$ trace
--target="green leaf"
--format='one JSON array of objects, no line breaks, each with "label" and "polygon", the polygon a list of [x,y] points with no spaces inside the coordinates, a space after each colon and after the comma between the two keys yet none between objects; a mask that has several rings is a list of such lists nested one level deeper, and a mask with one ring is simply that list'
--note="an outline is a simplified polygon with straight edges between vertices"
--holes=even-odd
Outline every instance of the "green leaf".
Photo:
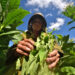
[{"label": "green leaf", "polygon": [[9,40],[10,42],[11,38],[10,37],[5,35],[6,36],[0,36],[0,50],[8,49]]},{"label": "green leaf", "polygon": [[19,70],[21,66],[20,59],[18,58],[16,62],[16,70]]},{"label": "green leaf", "polygon": [[53,75],[55,74],[52,74],[50,70],[49,71],[48,66],[45,61],[44,64],[43,63],[39,69],[38,75],[51,75],[49,74]]},{"label": "green leaf", "polygon": [[12,34],[20,33],[20,31],[16,31],[18,30],[14,31],[8,31],[10,32],[0,34],[0,36]]},{"label": "green leaf", "polygon": [[[33,62],[30,66],[27,74],[34,75],[38,74],[37,73],[37,71],[39,63],[36,63],[36,60],[34,61]],[[33,68],[34,68],[34,69],[33,70]]]},{"label": "green leaf", "polygon": [[48,42],[49,37],[47,36],[46,35],[44,39],[45,43],[49,43]]},{"label": "green leaf", "polygon": [[66,75],[68,75],[68,73],[71,75],[75,75],[75,68],[70,66],[66,67],[64,67],[60,70],[63,72],[66,72]]},{"label": "green leaf", "polygon": [[68,30],[71,31],[73,29],[75,29],[75,25],[74,27],[72,27]]},{"label": "green leaf", "polygon": [[63,36],[61,35],[56,35],[61,41],[63,38]]},{"label": "green leaf", "polygon": [[1,18],[2,7],[0,2],[0,16]]},{"label": "green leaf", "polygon": [[23,39],[23,36],[21,34],[17,34],[11,37],[14,38],[11,40],[15,43],[13,44],[16,44]]},{"label": "green leaf", "polygon": [[18,22],[22,20],[25,16],[29,14],[29,12],[25,10],[18,8],[20,9],[17,9],[9,13],[8,14],[6,18],[3,23],[3,24],[6,28],[7,25],[10,25],[16,22],[17,21]]},{"label": "green leaf", "polygon": [[2,7],[2,11],[5,11],[8,0],[0,0],[1,5]]},{"label": "green leaf", "polygon": [[16,26],[17,27],[25,22],[21,21],[18,21],[20,22],[16,21],[12,24],[11,25],[10,27],[9,25],[5,27],[5,31],[7,29],[12,30],[16,30]]},{"label": "green leaf", "polygon": [[69,35],[67,35],[63,37],[64,44],[65,43],[67,43],[69,39]]},{"label": "green leaf", "polygon": [[22,67],[21,75],[25,75],[27,63],[28,62],[24,59],[26,58],[23,58]]},{"label": "green leaf", "polygon": [[[70,5],[65,9],[66,10],[62,13],[69,18],[73,19],[71,20],[73,21],[68,22],[68,25],[74,22],[75,22],[75,6],[74,5]],[[75,28],[75,27],[72,27],[68,30],[71,30]]]},{"label": "green leaf", "polygon": [[69,22],[66,24],[68,25],[74,22],[73,20]]},{"label": "green leaf", "polygon": [[41,63],[44,59],[45,61],[46,56],[46,52],[47,54],[46,50],[43,49],[45,48],[41,48],[39,51],[39,58]]},{"label": "green leaf", "polygon": [[13,11],[15,9],[19,8],[20,2],[20,0],[9,0],[8,4],[9,2],[8,7],[8,11]]}]

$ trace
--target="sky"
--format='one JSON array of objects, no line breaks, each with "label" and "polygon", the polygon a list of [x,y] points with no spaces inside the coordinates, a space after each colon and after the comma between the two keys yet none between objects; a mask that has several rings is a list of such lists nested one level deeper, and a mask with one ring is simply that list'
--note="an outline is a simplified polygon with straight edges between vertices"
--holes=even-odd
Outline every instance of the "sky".
[{"label": "sky", "polygon": [[66,24],[70,21],[71,21],[71,19],[63,15],[62,13],[65,9],[66,6],[70,4],[74,4],[73,3],[75,4],[75,1],[73,0],[21,0],[20,7],[21,8],[22,8],[29,11],[31,14],[28,15],[23,19],[24,23],[18,27],[16,28],[20,30],[26,31],[27,29],[28,22],[31,16],[35,13],[42,13],[45,18],[47,22],[47,31],[49,32],[54,28],[57,30],[52,33],[55,34],[60,34],[64,36],[69,34],[71,36],[69,37],[75,39],[75,29],[74,29],[70,31],[69,32],[69,28],[72,28],[70,27],[75,26],[75,22],[69,25]]}]

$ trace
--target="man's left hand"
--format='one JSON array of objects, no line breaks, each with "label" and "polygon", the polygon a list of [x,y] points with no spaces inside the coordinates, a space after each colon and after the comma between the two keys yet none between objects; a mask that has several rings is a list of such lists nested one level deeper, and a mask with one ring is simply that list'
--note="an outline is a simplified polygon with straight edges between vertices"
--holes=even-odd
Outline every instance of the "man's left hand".
[{"label": "man's left hand", "polygon": [[47,59],[46,57],[46,61],[48,64],[49,69],[51,69],[55,68],[60,58],[60,56],[58,52],[58,50],[54,49],[56,50],[53,50],[50,54],[49,52]]}]

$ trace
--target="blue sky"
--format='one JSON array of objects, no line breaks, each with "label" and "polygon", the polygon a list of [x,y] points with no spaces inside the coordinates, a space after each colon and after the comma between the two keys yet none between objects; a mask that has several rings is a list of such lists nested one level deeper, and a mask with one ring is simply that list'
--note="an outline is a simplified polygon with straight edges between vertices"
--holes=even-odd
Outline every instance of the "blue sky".
[{"label": "blue sky", "polygon": [[69,32],[69,28],[72,28],[70,27],[75,26],[75,22],[69,25],[67,25],[67,22],[71,21],[71,19],[67,17],[65,17],[62,13],[62,12],[64,9],[68,4],[72,4],[74,2],[75,4],[75,1],[73,0],[21,0],[21,2],[20,7],[31,12],[32,13],[28,15],[23,19],[24,23],[18,27],[17,28],[17,29],[25,31],[26,30],[27,30],[28,21],[31,16],[35,13],[39,12],[43,14],[47,22],[48,33],[49,32],[54,28],[58,30],[54,31],[54,33],[64,35],[62,36],[67,35],[69,34],[70,36],[70,38],[74,38],[75,40],[75,29],[70,31]]}]

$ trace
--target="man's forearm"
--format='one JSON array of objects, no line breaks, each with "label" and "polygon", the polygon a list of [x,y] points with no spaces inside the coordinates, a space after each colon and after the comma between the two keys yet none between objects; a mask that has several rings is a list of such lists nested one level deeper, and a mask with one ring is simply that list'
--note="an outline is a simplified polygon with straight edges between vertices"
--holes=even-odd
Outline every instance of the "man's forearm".
[{"label": "man's forearm", "polygon": [[10,47],[7,53],[6,64],[7,65],[9,65],[16,61],[19,56],[19,55],[16,51],[16,46],[18,45],[12,45],[14,46]]}]

